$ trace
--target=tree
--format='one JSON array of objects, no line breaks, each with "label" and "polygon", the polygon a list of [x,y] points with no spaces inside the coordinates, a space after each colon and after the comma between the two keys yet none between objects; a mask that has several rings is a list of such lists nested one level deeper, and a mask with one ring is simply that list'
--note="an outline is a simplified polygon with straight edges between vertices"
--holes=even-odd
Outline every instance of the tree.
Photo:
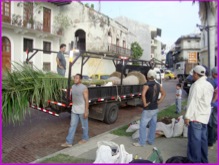
[{"label": "tree", "polygon": [[[214,15],[215,15],[217,8],[216,10],[216,5],[215,3],[217,2],[211,1],[200,1],[199,4],[199,14],[201,21],[203,21],[205,23],[207,22],[208,16],[208,10]],[[192,2],[195,3],[195,1]]]},{"label": "tree", "polygon": [[135,59],[140,59],[143,53],[143,49],[141,47],[138,42],[135,42],[131,44],[131,49],[132,53],[131,56]]}]

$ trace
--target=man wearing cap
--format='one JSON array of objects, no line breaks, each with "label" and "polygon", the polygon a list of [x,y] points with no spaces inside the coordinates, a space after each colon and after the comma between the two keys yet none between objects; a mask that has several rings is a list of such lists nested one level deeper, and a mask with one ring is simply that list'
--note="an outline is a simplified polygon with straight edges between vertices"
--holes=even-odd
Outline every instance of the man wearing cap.
[{"label": "man wearing cap", "polygon": [[212,107],[212,109],[210,119],[208,123],[208,147],[211,149],[213,149],[213,146],[217,139],[217,86],[218,82],[217,77],[217,67],[215,67],[211,70],[212,76],[212,78],[208,78],[208,81],[211,83],[215,90],[214,89],[214,93],[211,105]]},{"label": "man wearing cap", "polygon": [[210,117],[211,111],[211,103],[214,91],[213,87],[206,79],[208,78],[204,75],[206,74],[206,70],[203,66],[197,65],[193,70],[193,78],[195,82],[193,84],[190,89],[189,95],[188,97],[187,110],[185,116],[185,123],[188,127],[188,141],[187,156],[189,160],[195,163],[208,163],[208,148],[207,129],[207,125]]},{"label": "man wearing cap", "polygon": [[[157,118],[158,108],[158,104],[160,104],[163,100],[166,94],[161,85],[156,82],[155,81],[156,75],[156,71],[152,70],[148,70],[150,71],[147,73],[148,82],[144,85],[142,93],[143,109],[143,110],[140,122],[140,127],[139,132],[140,130],[139,142],[137,143],[133,143],[133,145],[137,147],[144,146],[145,146],[146,142],[146,136],[147,138],[148,136],[148,144],[152,145],[154,143],[156,128]],[[146,134],[146,127],[148,123],[150,123],[149,130],[149,135],[147,136]],[[158,99],[159,93],[161,93],[161,96],[159,100]]]}]

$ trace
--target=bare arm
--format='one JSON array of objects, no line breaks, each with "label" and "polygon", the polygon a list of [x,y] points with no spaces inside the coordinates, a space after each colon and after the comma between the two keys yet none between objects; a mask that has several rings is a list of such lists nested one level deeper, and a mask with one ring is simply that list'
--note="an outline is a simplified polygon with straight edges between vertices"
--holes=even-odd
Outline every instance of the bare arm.
[{"label": "bare arm", "polygon": [[84,118],[86,119],[88,117],[89,111],[89,98],[88,89],[85,89],[83,93],[83,95],[85,102],[85,111]]},{"label": "bare arm", "polygon": [[59,68],[64,69],[63,66],[62,67],[59,60],[60,59],[56,57],[56,61]]},{"label": "bare arm", "polygon": [[147,107],[150,103],[147,104],[145,95],[146,95],[147,92],[149,88],[149,86],[144,85],[143,88],[142,95],[143,107]]},{"label": "bare arm", "polygon": [[218,89],[217,87],[214,91],[214,93],[212,101],[213,103],[217,101],[218,97]]},{"label": "bare arm", "polygon": [[160,104],[164,99],[166,95],[166,93],[163,88],[164,87],[160,86],[160,90],[161,94],[160,101],[159,99],[158,104]]}]

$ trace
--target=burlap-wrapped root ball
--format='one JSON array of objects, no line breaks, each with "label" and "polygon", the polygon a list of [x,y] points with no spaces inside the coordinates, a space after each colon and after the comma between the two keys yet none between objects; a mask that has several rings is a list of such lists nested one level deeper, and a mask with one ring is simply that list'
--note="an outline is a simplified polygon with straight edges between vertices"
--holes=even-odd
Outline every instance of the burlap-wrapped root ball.
[{"label": "burlap-wrapped root ball", "polygon": [[[112,77],[116,77],[121,78],[121,73],[116,71],[114,72],[109,76]],[[125,75],[123,75],[123,78],[125,78]]]},{"label": "burlap-wrapped root ball", "polygon": [[106,80],[112,81],[113,85],[120,85],[121,81],[121,79],[117,77],[111,77]]},{"label": "burlap-wrapped root ball", "polygon": [[146,78],[141,72],[137,71],[135,71],[128,73],[128,74],[126,78],[130,76],[136,76],[137,77],[139,81],[139,85],[141,85],[146,83]]}]

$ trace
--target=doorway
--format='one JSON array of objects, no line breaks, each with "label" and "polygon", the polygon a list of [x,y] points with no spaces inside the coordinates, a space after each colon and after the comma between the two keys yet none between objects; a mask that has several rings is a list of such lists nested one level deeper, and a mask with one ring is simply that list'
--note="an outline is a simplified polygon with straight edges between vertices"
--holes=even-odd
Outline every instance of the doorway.
[{"label": "doorway", "polygon": [[2,37],[2,68],[3,70],[6,69],[6,68],[10,70],[11,68],[11,44],[10,40],[6,37]]}]

